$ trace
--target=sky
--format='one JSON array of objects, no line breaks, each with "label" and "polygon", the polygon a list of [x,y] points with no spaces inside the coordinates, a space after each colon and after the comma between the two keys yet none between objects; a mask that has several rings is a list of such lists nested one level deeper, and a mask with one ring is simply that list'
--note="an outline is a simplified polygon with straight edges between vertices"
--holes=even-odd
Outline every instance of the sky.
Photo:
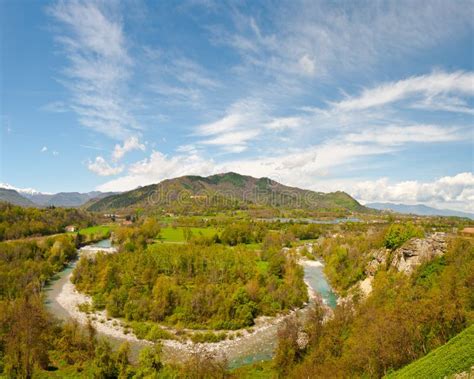
[{"label": "sky", "polygon": [[181,1],[4,1],[0,2],[1,61],[0,72],[0,181],[16,188],[32,188],[45,192],[74,191],[123,191],[186,174],[207,175],[230,171],[257,177],[269,177],[284,184],[326,192],[342,189],[363,202],[382,201],[419,204],[474,212],[474,106],[474,1],[231,1],[195,0]]}]

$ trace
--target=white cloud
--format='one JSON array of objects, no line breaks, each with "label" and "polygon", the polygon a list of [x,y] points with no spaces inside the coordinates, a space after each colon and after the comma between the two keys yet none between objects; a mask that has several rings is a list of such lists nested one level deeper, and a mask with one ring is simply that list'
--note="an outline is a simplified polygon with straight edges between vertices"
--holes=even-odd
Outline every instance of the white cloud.
[{"label": "white cloud", "polygon": [[45,146],[43,146],[40,151],[42,153],[47,152],[48,148]]},{"label": "white cloud", "polygon": [[474,175],[469,172],[465,172],[452,176],[448,176],[442,177],[431,182],[409,181],[404,181],[396,183],[390,183],[389,178],[384,178],[372,181],[364,181],[354,185],[349,192],[354,196],[366,202],[382,201],[385,202],[398,202],[408,204],[424,203],[438,208],[447,207],[472,212],[474,211]]},{"label": "white cloud", "polygon": [[387,153],[393,150],[389,147],[384,147],[334,142],[319,146],[315,146],[297,151],[283,151],[279,154],[270,157],[250,158],[230,160],[219,163],[207,158],[196,152],[168,156],[156,151],[151,154],[150,158],[137,162],[129,167],[127,175],[103,184],[97,188],[102,191],[120,191],[132,189],[138,186],[156,183],[164,179],[190,174],[197,175],[209,175],[215,173],[232,171],[259,177],[270,177],[280,181],[285,184],[307,186],[313,185],[317,177],[326,175],[333,168],[348,164],[365,157]]},{"label": "white cloud", "polygon": [[369,143],[392,146],[402,145],[406,143],[424,143],[445,142],[461,140],[465,139],[465,134],[459,133],[459,128],[437,126],[435,125],[422,125],[398,126],[396,125],[376,127],[364,130],[358,133],[350,133],[344,136],[344,140],[355,143]]},{"label": "white cloud", "polygon": [[309,76],[314,76],[316,72],[316,68],[314,60],[311,58],[306,54],[300,58],[299,63],[300,67],[304,74],[308,75]]},{"label": "white cloud", "polygon": [[59,154],[59,152],[57,151],[52,151],[52,155],[54,156],[58,156]]},{"label": "white cloud", "polygon": [[411,105],[411,108],[415,109],[435,111],[441,111],[457,113],[463,113],[471,115],[474,115],[474,109],[469,106],[465,100],[454,96],[439,95],[435,96],[430,96],[424,99]]},{"label": "white cloud", "polygon": [[248,142],[254,139],[261,134],[261,128],[265,123],[265,116],[262,108],[264,108],[260,100],[252,99],[245,99],[234,103],[229,107],[224,116],[217,120],[209,123],[198,125],[195,129],[195,135],[204,138],[199,141],[199,144],[210,146],[217,146],[226,152],[237,153],[246,150]]},{"label": "white cloud", "polygon": [[304,118],[300,117],[281,117],[279,118],[275,118],[270,122],[266,124],[266,127],[273,130],[280,130],[291,129],[299,127],[305,124],[305,122]]},{"label": "white cloud", "polygon": [[243,130],[239,131],[222,133],[217,136],[213,138],[207,139],[201,142],[202,143],[208,145],[217,145],[230,146],[234,145],[245,146],[248,141],[253,139],[261,133],[257,130]]},{"label": "white cloud", "polygon": [[117,144],[115,145],[114,150],[112,153],[112,160],[115,162],[121,159],[126,153],[134,150],[138,150],[145,151],[146,148],[144,144],[140,143],[137,137],[136,136],[132,136],[124,141],[123,145]]},{"label": "white cloud", "polygon": [[122,172],[124,168],[123,166],[111,166],[103,157],[99,156],[97,157],[96,157],[94,161],[90,162],[89,161],[87,166],[89,170],[101,176],[107,176],[116,175]]},{"label": "white cloud", "polygon": [[236,128],[243,120],[243,116],[240,114],[229,114],[218,120],[210,123],[199,125],[197,128],[197,134],[202,136],[206,136],[213,135],[220,133],[227,132]]},{"label": "white cloud", "polygon": [[384,105],[403,100],[411,96],[422,95],[426,97],[431,97],[442,94],[455,93],[471,96],[474,95],[474,72],[469,72],[458,71],[453,73],[435,72],[431,74],[408,78],[408,79],[388,83],[369,89],[365,89],[361,95],[338,102],[333,104],[334,108],[340,111],[361,110]]},{"label": "white cloud", "polygon": [[208,175],[215,172],[216,166],[212,160],[207,160],[196,154],[176,155],[171,157],[163,154],[157,151],[153,151],[149,158],[135,163],[130,166],[127,175],[105,183],[96,188],[101,191],[108,191],[113,188],[121,191],[133,189],[140,186],[156,183],[168,178],[172,178],[190,174],[197,175]]},{"label": "white cloud", "polygon": [[54,6],[50,8],[50,13],[63,27],[56,38],[63,48],[70,65],[64,69],[65,80],[61,81],[71,91],[72,101],[69,107],[76,112],[81,124],[94,130],[114,138],[124,138],[130,133],[130,129],[138,129],[139,126],[132,115],[129,106],[131,102],[126,93],[127,80],[130,76],[132,61],[128,53],[121,18],[111,2],[81,2],[73,1],[60,1]]}]

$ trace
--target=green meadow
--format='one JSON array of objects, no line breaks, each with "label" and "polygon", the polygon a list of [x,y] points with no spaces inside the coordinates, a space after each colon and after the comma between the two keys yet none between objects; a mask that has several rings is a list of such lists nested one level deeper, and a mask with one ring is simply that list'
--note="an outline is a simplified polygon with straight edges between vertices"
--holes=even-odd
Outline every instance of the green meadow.
[{"label": "green meadow", "polygon": [[198,236],[211,237],[220,232],[217,228],[210,227],[206,228],[200,227],[192,227],[188,228],[182,227],[166,227],[161,229],[160,234],[158,240],[162,242],[181,243],[186,241],[185,235],[187,230],[191,230],[192,236]]}]

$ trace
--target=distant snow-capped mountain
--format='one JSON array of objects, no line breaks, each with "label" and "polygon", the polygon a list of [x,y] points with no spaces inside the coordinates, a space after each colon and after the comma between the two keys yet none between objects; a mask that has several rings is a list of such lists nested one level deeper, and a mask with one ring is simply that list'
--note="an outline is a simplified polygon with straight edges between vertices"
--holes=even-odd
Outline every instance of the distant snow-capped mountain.
[{"label": "distant snow-capped mountain", "polygon": [[27,206],[47,206],[70,207],[79,207],[93,199],[100,198],[114,194],[113,192],[104,193],[97,191],[93,191],[85,193],[74,192],[46,193],[41,192],[31,188],[18,188],[8,184],[0,183],[0,201],[6,201],[18,205]]},{"label": "distant snow-capped mountain", "polygon": [[32,188],[18,188],[11,185],[7,183],[0,183],[0,188],[11,190],[13,190],[21,194],[36,195],[44,194],[47,195],[51,195],[51,193],[43,193]]}]

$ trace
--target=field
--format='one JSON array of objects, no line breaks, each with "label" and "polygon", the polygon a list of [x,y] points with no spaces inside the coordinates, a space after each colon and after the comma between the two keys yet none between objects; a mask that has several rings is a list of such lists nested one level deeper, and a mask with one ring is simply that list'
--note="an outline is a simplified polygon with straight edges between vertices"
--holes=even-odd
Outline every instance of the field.
[{"label": "field", "polygon": [[186,241],[185,234],[186,229],[190,230],[193,236],[199,236],[201,235],[205,237],[211,237],[218,233],[218,229],[210,227],[208,228],[192,227],[188,228],[178,227],[175,228],[171,227],[166,227],[161,229],[159,241],[163,242],[176,243],[181,243]]},{"label": "field", "polygon": [[106,225],[96,225],[98,226],[94,226],[86,228],[79,230],[79,233],[85,235],[95,234],[102,233],[106,233],[110,232],[111,228],[110,226]]},{"label": "field", "polygon": [[110,237],[110,235],[112,227],[107,225],[98,225],[79,230],[78,232],[82,237],[83,235],[83,242],[91,242],[101,240]]},{"label": "field", "polygon": [[447,343],[434,350],[424,357],[393,373],[386,376],[387,379],[404,378],[441,378],[460,372],[469,371],[474,364],[474,324],[453,338]]}]

